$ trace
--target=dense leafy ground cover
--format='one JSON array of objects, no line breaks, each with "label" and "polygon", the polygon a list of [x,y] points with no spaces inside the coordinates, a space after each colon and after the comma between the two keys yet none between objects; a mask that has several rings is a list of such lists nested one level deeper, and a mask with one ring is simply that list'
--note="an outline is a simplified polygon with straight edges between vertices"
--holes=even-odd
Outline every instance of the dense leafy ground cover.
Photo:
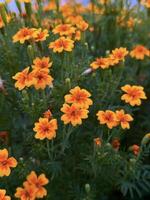
[{"label": "dense leafy ground cover", "polygon": [[[150,194],[150,162],[149,158],[150,152],[150,71],[149,67],[150,59],[150,1],[146,0],[138,1],[136,6],[132,7],[128,0],[91,0],[87,6],[71,1],[63,5],[57,0],[46,1],[37,0],[35,5],[31,0],[15,0],[19,14],[12,13],[8,7],[9,0],[0,5],[0,200],[18,199],[25,200],[43,199],[60,200],[76,200],[139,199],[143,199]],[[21,1],[25,6],[25,10],[20,6]]]}]

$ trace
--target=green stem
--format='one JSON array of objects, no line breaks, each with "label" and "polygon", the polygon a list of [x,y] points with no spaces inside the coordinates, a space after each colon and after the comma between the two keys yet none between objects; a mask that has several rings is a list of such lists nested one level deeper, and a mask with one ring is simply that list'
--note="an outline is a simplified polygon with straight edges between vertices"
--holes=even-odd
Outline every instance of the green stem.
[{"label": "green stem", "polygon": [[47,138],[46,142],[47,146],[47,151],[49,159],[51,160],[51,156],[50,149],[49,140]]}]

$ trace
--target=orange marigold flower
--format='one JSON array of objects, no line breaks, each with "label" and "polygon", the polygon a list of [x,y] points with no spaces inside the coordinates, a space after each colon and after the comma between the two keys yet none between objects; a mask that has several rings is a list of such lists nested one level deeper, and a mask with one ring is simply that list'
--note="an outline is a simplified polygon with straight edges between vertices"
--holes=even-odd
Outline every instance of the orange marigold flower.
[{"label": "orange marigold flower", "polygon": [[97,146],[101,146],[102,145],[102,141],[101,138],[97,137],[98,138],[94,138],[94,144]]},{"label": "orange marigold flower", "polygon": [[45,86],[50,86],[52,83],[53,79],[49,74],[48,75],[49,71],[48,69],[34,69],[32,72],[31,71],[32,75],[35,79],[35,81],[33,85],[34,85],[35,89],[44,89],[47,87]]},{"label": "orange marigold flower", "polygon": [[13,37],[13,41],[14,43],[19,41],[22,45],[26,40],[32,39],[31,38],[33,37],[33,33],[34,34],[36,29],[32,28],[24,27],[25,28],[21,28]]},{"label": "orange marigold flower", "polygon": [[80,20],[82,21],[78,21],[80,22],[76,24],[77,28],[82,31],[84,31],[88,29],[89,25],[88,23],[83,20]]},{"label": "orange marigold flower", "polygon": [[37,42],[41,41],[45,41],[48,36],[49,36],[48,31],[47,29],[42,30],[41,28],[40,28],[36,30],[34,35],[33,36],[34,40]]},{"label": "orange marigold flower", "polygon": [[37,189],[34,185],[24,184],[24,185],[23,189],[22,187],[18,187],[16,190],[15,197],[20,199],[23,200],[35,200],[36,196]]},{"label": "orange marigold flower", "polygon": [[0,189],[0,200],[11,200],[11,197],[10,196],[6,196],[6,190],[4,189]]},{"label": "orange marigold flower", "polygon": [[148,8],[150,8],[150,0],[141,0],[141,4]]},{"label": "orange marigold flower", "polygon": [[50,58],[48,57],[41,57],[43,58],[36,57],[33,61],[33,63],[32,68],[35,69],[41,69],[50,68],[52,66],[52,62],[50,62]]},{"label": "orange marigold flower", "polygon": [[133,145],[128,149],[131,150],[134,154],[135,155],[137,156],[139,154],[140,148],[138,145],[135,144]]},{"label": "orange marigold flower", "polygon": [[62,37],[60,37],[60,38],[56,40],[53,42],[52,41],[49,45],[49,48],[52,48],[54,53],[55,52],[61,53],[62,51],[66,51],[71,52],[74,47],[74,41],[68,38]]},{"label": "orange marigold flower", "polygon": [[111,143],[112,147],[116,150],[118,151],[120,147],[120,139],[118,138],[114,138]]},{"label": "orange marigold flower", "polygon": [[145,47],[141,45],[137,45],[130,53],[130,55],[132,58],[136,58],[138,60],[142,60],[146,57],[144,56],[150,56],[149,50]]},{"label": "orange marigold flower", "polygon": [[17,162],[15,158],[13,157],[9,157],[8,159],[8,153],[7,149],[2,149],[4,150],[0,150],[0,177],[7,176],[9,176],[11,172],[10,168],[15,168],[17,166]]},{"label": "orange marigold flower", "polygon": [[50,140],[51,140],[56,137],[56,131],[58,128],[57,124],[57,120],[55,119],[51,119],[50,122],[48,118],[39,118],[39,122],[37,122],[35,123],[35,127],[32,129],[36,132],[35,137],[37,139],[38,139],[42,140],[46,138]]},{"label": "orange marigold flower", "polygon": [[47,191],[43,186],[47,185],[49,182],[50,181],[46,178],[45,174],[42,174],[38,176],[37,175],[33,170],[27,177],[27,181],[23,183],[25,184],[24,185],[29,187],[34,186],[36,190],[36,192],[35,197],[38,198],[42,198],[47,195]]},{"label": "orange marigold flower", "polygon": [[47,111],[43,113],[44,118],[51,119],[52,118],[52,114],[50,110],[48,109]]},{"label": "orange marigold flower", "polygon": [[129,114],[125,114],[125,112],[122,108],[122,110],[118,110],[116,111],[116,115],[117,121],[122,125],[120,126],[124,129],[129,129],[130,127],[130,126],[129,122],[133,121],[133,119],[131,115]]},{"label": "orange marigold flower", "polygon": [[94,104],[93,103],[91,99],[89,98],[91,95],[87,90],[83,89],[82,89],[78,86],[76,86],[76,87],[70,90],[70,92],[71,94],[64,95],[66,96],[64,97],[67,104],[68,103],[73,103],[82,108],[88,109],[90,105]]},{"label": "orange marigold flower", "polygon": [[121,98],[121,100],[123,100],[127,103],[128,103],[132,106],[138,105],[137,106],[141,105],[141,99],[147,99],[147,98],[144,91],[143,92],[144,88],[142,86],[138,86],[134,85],[133,86],[129,85],[126,85],[120,88],[125,92],[127,93],[125,94],[123,94]]},{"label": "orange marigold flower", "polygon": [[120,47],[121,48],[117,48],[113,50],[112,49],[112,54],[110,54],[110,58],[112,58],[116,60],[116,62],[123,61],[124,61],[125,56],[129,55],[128,54],[128,52],[126,48]]},{"label": "orange marigold flower", "polygon": [[77,30],[75,33],[74,40],[77,41],[81,40],[81,31]]},{"label": "orange marigold flower", "polygon": [[54,28],[52,32],[55,34],[59,34],[60,36],[64,36],[62,35],[68,36],[76,32],[74,31],[76,30],[75,27],[71,26],[73,25],[67,24],[61,24],[59,25],[58,25]]},{"label": "orange marigold flower", "polygon": [[106,124],[107,125],[109,129],[113,129],[112,128],[117,126],[118,124],[117,120],[116,115],[113,111],[109,110],[105,110],[107,111],[98,111],[97,116],[100,123],[101,124]]},{"label": "orange marigold flower", "polygon": [[95,69],[100,68],[104,69],[109,68],[109,63],[107,58],[97,58],[95,61],[90,64],[90,67],[95,70]]},{"label": "orange marigold flower", "polygon": [[83,108],[81,108],[75,104],[70,105],[66,104],[63,104],[63,108],[62,106],[61,110],[64,114],[62,115],[61,119],[64,123],[65,124],[71,123],[74,126],[82,124],[82,119],[84,119],[88,118],[88,113],[89,111],[87,109]]},{"label": "orange marigold flower", "polygon": [[29,87],[34,84],[35,80],[32,74],[33,73],[29,73],[29,69],[31,68],[28,67],[26,68],[21,72],[18,72],[15,76],[11,77],[15,80],[16,80],[15,87],[19,89],[20,90],[24,89],[26,86]]}]

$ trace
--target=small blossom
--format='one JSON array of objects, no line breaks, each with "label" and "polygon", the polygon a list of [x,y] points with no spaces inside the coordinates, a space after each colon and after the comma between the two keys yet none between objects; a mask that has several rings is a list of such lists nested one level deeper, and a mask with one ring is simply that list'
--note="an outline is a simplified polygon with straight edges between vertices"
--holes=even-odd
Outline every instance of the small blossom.
[{"label": "small blossom", "polygon": [[147,99],[146,94],[145,96],[144,88],[142,86],[138,86],[134,85],[133,86],[129,85],[124,85],[126,86],[121,87],[122,91],[126,92],[126,94],[123,94],[121,98],[121,100],[123,100],[127,103],[128,103],[132,106],[136,106],[137,104],[137,106],[141,105],[141,99]]},{"label": "small blossom", "polygon": [[68,38],[62,37],[58,38],[60,39],[55,40],[55,41],[50,43],[49,46],[49,48],[53,49],[53,52],[56,52],[61,53],[63,51],[71,52],[74,47],[74,41]]},{"label": "small blossom", "polygon": [[130,55],[131,57],[136,59],[138,60],[142,60],[146,57],[144,56],[150,56],[149,50],[145,47],[141,45],[137,45],[130,53]]},{"label": "small blossom", "polygon": [[10,196],[6,196],[6,190],[4,189],[0,189],[0,200],[11,200],[11,197]]},{"label": "small blossom", "polygon": [[15,158],[13,157],[8,157],[8,153],[7,149],[2,149],[4,150],[0,150],[0,177],[7,176],[9,176],[11,172],[10,168],[15,168],[17,166],[17,162]]},{"label": "small blossom", "polygon": [[64,114],[62,115],[61,119],[64,123],[65,124],[71,123],[74,126],[83,124],[82,123],[82,119],[84,119],[88,118],[88,112],[90,112],[86,109],[85,108],[81,108],[75,104],[72,104],[71,106],[67,104],[63,104],[63,108],[62,106],[61,110]]},{"label": "small blossom", "polygon": [[45,69],[46,67],[46,69],[51,67],[52,66],[52,62],[50,62],[50,58],[48,57],[41,57],[43,58],[36,57],[33,61],[33,63],[32,68],[35,69]]},{"label": "small blossom", "polygon": [[88,109],[90,105],[94,104],[93,103],[91,99],[89,98],[91,95],[87,90],[83,89],[82,89],[78,86],[76,86],[76,87],[70,90],[70,94],[65,95],[65,102],[70,104],[73,103],[82,108],[84,108]]},{"label": "small blossom", "polygon": [[38,177],[37,175],[33,170],[27,177],[27,181],[25,182],[24,183],[25,186],[30,187],[34,186],[35,188],[36,194],[35,192],[35,197],[38,198],[42,198],[47,195],[47,190],[43,187],[48,184],[49,180],[46,178],[45,174],[40,174]]},{"label": "small blossom", "polygon": [[120,126],[124,129],[129,129],[130,127],[130,126],[129,122],[133,121],[133,119],[131,115],[129,114],[125,114],[125,112],[122,108],[122,110],[118,110],[116,111],[116,115],[117,121],[122,125]]},{"label": "small blossom", "polygon": [[62,24],[58,25],[54,28],[52,32],[55,34],[59,34],[61,36],[65,35],[66,36],[73,35],[71,34],[75,33],[75,27],[71,26],[73,25],[67,24]]},{"label": "small blossom", "polygon": [[38,139],[42,140],[46,138],[50,140],[51,140],[56,137],[56,131],[58,128],[57,124],[57,120],[56,119],[52,119],[50,120],[47,118],[39,118],[39,122],[36,122],[34,125],[33,131],[34,129],[35,133],[36,131],[35,138]]},{"label": "small blossom", "polygon": [[113,111],[109,110],[105,110],[107,111],[98,111],[97,116],[100,123],[101,124],[106,124],[107,125],[109,129],[113,129],[112,128],[117,126],[118,124],[117,120],[116,115]]}]

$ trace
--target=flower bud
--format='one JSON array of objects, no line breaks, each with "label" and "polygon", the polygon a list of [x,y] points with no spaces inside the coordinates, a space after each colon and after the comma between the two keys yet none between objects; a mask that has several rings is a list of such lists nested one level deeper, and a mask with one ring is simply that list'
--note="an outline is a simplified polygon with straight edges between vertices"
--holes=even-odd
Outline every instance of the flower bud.
[{"label": "flower bud", "polygon": [[143,145],[148,144],[146,143],[150,142],[150,133],[149,133],[145,135],[142,140],[141,143]]},{"label": "flower bud", "polygon": [[88,193],[90,193],[91,189],[89,184],[85,184],[85,191]]},{"label": "flower bud", "polygon": [[31,61],[34,59],[34,50],[32,45],[28,45],[27,49],[27,53]]}]

